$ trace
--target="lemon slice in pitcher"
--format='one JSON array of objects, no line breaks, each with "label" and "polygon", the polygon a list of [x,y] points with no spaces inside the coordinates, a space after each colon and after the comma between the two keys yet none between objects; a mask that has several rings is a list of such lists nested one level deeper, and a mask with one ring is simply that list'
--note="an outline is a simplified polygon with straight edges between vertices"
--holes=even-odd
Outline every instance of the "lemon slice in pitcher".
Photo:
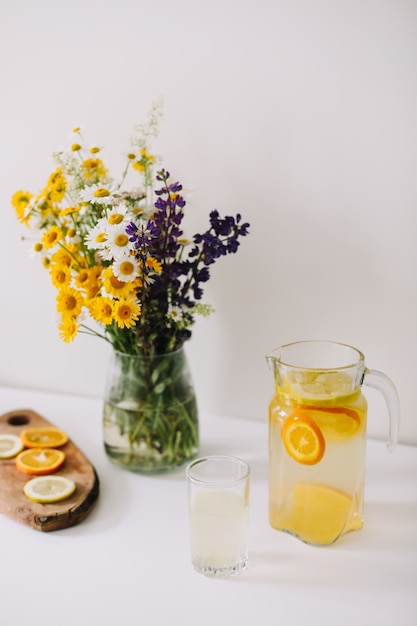
[{"label": "lemon slice in pitcher", "polygon": [[357,393],[353,386],[351,377],[347,373],[336,371],[301,371],[299,372],[290,372],[284,382],[284,391],[290,395],[295,400],[301,404],[315,403],[332,404],[353,394]]},{"label": "lemon slice in pitcher", "polygon": [[24,485],[24,494],[31,500],[38,503],[51,503],[65,500],[73,494],[76,488],[75,482],[63,476],[40,476],[42,477],[33,478]]},{"label": "lemon slice in pitcher", "polygon": [[[353,505],[352,499],[348,494],[325,485],[300,483],[294,486],[291,496],[293,505],[292,510],[288,513],[284,523],[288,526],[306,542],[318,545],[333,543],[344,531],[360,529],[362,525],[362,517],[356,518],[352,516]],[[305,503],[308,502],[308,515],[306,514]]]},{"label": "lemon slice in pitcher", "polygon": [[0,459],[8,459],[13,457],[23,450],[23,444],[18,436],[11,434],[2,434],[0,437]]}]

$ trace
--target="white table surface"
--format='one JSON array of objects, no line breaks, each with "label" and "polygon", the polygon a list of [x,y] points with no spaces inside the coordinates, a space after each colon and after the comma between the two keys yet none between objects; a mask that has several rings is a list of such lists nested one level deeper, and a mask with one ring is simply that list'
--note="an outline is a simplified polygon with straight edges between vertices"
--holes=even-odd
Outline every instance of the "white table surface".
[{"label": "white table surface", "polygon": [[17,409],[32,409],[66,431],[95,467],[100,478],[100,493],[97,505],[84,522],[72,528],[46,533],[32,529],[0,514],[0,626],[50,626],[54,625],[133,626],[237,624],[241,626],[264,623],[290,625],[376,625],[417,626],[417,447],[400,445],[392,455],[387,452],[384,442],[368,440],[364,529],[344,536],[332,547],[313,547],[270,527],[268,521],[267,470],[267,422],[206,415],[200,417],[201,445],[199,454],[233,454],[246,459],[251,467],[250,566],[240,577],[227,580],[213,580],[195,573],[190,563],[186,489],[183,469],[168,474],[148,476],[126,472],[111,464],[103,450],[101,424],[101,401],[96,399],[0,387],[0,414]]}]

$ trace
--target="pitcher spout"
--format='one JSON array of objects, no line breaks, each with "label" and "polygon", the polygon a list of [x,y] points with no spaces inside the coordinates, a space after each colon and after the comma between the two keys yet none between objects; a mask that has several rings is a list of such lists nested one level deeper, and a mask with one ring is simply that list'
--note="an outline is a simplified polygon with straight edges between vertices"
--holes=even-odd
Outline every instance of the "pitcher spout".
[{"label": "pitcher spout", "polygon": [[278,372],[279,360],[277,357],[277,350],[274,350],[265,356],[266,361],[269,368],[272,372],[274,377],[275,383],[277,380]]},{"label": "pitcher spout", "polygon": [[274,368],[274,364],[276,359],[271,354],[267,354],[265,357],[266,360],[269,368],[270,369],[273,371]]}]

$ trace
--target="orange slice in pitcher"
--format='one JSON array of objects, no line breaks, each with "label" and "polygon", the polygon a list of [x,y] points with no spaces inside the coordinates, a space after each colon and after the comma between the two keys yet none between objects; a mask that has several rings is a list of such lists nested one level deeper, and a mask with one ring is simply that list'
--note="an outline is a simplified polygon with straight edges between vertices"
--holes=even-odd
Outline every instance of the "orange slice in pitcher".
[{"label": "orange slice in pitcher", "polygon": [[348,407],[334,407],[320,408],[312,406],[304,406],[303,409],[307,410],[314,421],[326,436],[330,440],[344,440],[356,434],[361,426],[361,420],[358,412]]},{"label": "orange slice in pitcher", "polygon": [[322,432],[313,419],[310,418],[308,414],[298,412],[287,418],[282,427],[281,434],[284,445],[289,455],[298,462],[307,465],[313,465],[318,463],[323,457],[325,450],[325,441]]},{"label": "orange slice in pitcher", "polygon": [[45,475],[50,474],[58,470],[63,464],[65,460],[65,454],[60,450],[49,448],[33,448],[22,451],[16,458],[16,466],[18,470],[27,474],[40,475]]},{"label": "orange slice in pitcher", "polygon": [[62,446],[68,442],[68,437],[66,433],[58,428],[50,427],[35,427],[31,428],[25,429],[19,434],[24,445],[28,448],[56,448]]}]

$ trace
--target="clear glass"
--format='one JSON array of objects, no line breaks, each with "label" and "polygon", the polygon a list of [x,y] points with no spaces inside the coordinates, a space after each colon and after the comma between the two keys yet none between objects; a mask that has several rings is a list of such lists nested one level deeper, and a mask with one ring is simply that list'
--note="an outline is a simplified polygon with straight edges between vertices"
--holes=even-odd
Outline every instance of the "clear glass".
[{"label": "clear glass", "polygon": [[145,356],[134,356],[115,351],[111,355],[104,400],[103,421],[104,446],[110,460],[125,469],[140,472],[149,472],[173,469],[180,466],[194,458],[198,450],[199,441],[198,422],[198,411],[195,393],[184,349],[175,352],[151,357]]},{"label": "clear glass", "polygon": [[361,389],[363,383],[377,388],[383,393],[388,407],[390,421],[388,449],[393,450],[398,439],[399,411],[398,395],[391,380],[379,371],[366,369],[363,353],[345,344],[322,341],[306,341],[285,345],[272,352],[267,359],[274,373],[275,393],[269,405],[269,513],[270,523],[274,528],[288,532],[311,544],[320,545],[332,544],[344,533],[362,528],[363,522],[363,509],[366,439],[367,401]]},{"label": "clear glass", "polygon": [[248,554],[249,503],[250,467],[243,459],[227,456],[210,456],[194,460],[186,469],[188,488],[188,499],[192,563],[195,571],[209,577],[226,578],[239,574],[247,567]]}]

